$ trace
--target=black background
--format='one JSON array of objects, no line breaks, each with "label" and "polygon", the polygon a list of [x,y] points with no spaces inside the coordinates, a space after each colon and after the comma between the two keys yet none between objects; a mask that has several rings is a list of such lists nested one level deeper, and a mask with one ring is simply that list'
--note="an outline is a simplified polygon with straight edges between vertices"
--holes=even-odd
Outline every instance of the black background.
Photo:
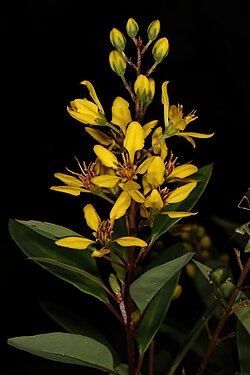
[{"label": "black background", "polygon": [[[30,1],[2,4],[1,23],[3,27],[1,49],[3,96],[1,116],[1,168],[2,202],[1,283],[3,307],[1,349],[9,370],[3,370],[3,374],[21,373],[20,368],[26,374],[60,371],[70,372],[68,368],[36,358],[6,345],[6,338],[52,331],[59,329],[40,308],[39,301],[44,299],[61,300],[69,305],[73,302],[83,309],[94,310],[100,307],[91,299],[81,297],[75,289],[63,284],[27,260],[9,237],[7,225],[9,218],[30,219],[53,222],[79,231],[84,225],[81,208],[86,202],[86,197],[77,198],[50,191],[49,187],[57,183],[53,176],[54,172],[64,172],[65,165],[75,169],[74,155],[82,160],[90,158],[88,152],[92,144],[86,136],[82,125],[68,115],[66,107],[72,99],[86,97],[86,92],[80,82],[85,79],[92,82],[105,109],[110,108],[115,97],[119,95],[129,99],[119,79],[109,68],[108,55],[112,48],[109,39],[109,32],[114,26],[124,32],[127,19],[133,17],[139,25],[141,37],[145,35],[149,23],[158,18],[161,23],[160,37],[167,36],[170,44],[169,55],[155,71],[156,88],[160,91],[161,83],[166,80],[170,80],[169,89],[170,102],[183,104],[185,114],[196,107],[199,117],[189,130],[207,133],[215,132],[215,136],[208,140],[197,140],[197,147],[194,151],[188,143],[180,141],[182,151],[199,167],[214,162],[214,171],[209,184],[198,205],[200,221],[213,213],[241,223],[248,220],[247,212],[238,209],[237,205],[249,186],[250,48],[250,27],[247,1],[160,1],[146,2],[136,1],[98,3],[74,0]],[[163,119],[163,112],[161,104],[157,117]]]}]

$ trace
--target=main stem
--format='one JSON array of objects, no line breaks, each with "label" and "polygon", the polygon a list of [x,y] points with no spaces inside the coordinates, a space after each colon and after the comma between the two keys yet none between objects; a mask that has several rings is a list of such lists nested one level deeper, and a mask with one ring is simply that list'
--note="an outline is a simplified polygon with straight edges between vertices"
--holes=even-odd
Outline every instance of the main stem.
[{"label": "main stem", "polygon": [[[135,255],[135,250],[134,246],[130,246],[128,254],[127,276],[126,297],[127,319],[127,328],[126,326],[127,334],[127,349],[128,361],[129,375],[135,375],[135,370],[134,349],[134,332],[133,321],[132,323],[131,318],[133,311],[133,301],[130,294],[130,286],[133,281],[134,277]],[[132,200],[130,208],[129,223],[129,235],[136,235],[136,224],[135,220],[136,210],[136,202]]]},{"label": "main stem", "polygon": [[207,350],[197,371],[196,375],[203,375],[208,362],[216,346],[218,345],[220,338],[222,332],[226,322],[229,317],[232,310],[233,305],[235,301],[239,291],[242,286],[245,279],[250,269],[250,257],[249,257],[241,273],[237,283],[234,289],[231,294],[224,312],[224,314],[218,324],[216,328],[215,332],[208,345]]}]

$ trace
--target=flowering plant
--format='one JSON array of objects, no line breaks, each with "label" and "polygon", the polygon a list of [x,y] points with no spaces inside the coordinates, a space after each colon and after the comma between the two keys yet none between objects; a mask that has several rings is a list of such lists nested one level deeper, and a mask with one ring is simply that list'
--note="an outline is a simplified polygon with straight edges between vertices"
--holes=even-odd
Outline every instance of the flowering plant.
[{"label": "flowering plant", "polygon": [[[84,125],[84,129],[95,142],[92,159],[82,163],[77,159],[78,170],[67,169],[66,173],[57,172],[54,176],[63,184],[50,187],[52,191],[61,192],[74,196],[94,196],[98,203],[103,202],[107,205],[99,212],[92,203],[86,203],[83,208],[83,217],[92,233],[88,235],[48,222],[16,220],[9,220],[9,230],[13,239],[23,252],[38,265],[106,306],[112,316],[117,320],[122,339],[115,344],[88,322],[77,327],[69,317],[64,319],[48,305],[45,310],[63,327],[65,331],[30,336],[9,338],[8,343],[12,346],[55,361],[92,367],[110,374],[123,375],[138,375],[142,373],[174,374],[210,318],[214,316],[224,317],[234,313],[246,331],[250,331],[248,296],[238,291],[245,278],[235,290],[228,267],[220,264],[212,268],[198,258],[194,248],[188,249],[179,241],[173,243],[172,239],[187,229],[188,225],[177,224],[181,219],[197,215],[192,210],[207,186],[213,169],[213,164],[198,168],[195,164],[173,154],[171,143],[172,137],[185,139],[195,148],[195,138],[211,138],[213,134],[205,134],[189,130],[197,117],[195,109],[184,116],[183,105],[170,104],[168,93],[169,80],[161,83],[162,114],[147,121],[145,116],[155,98],[156,83],[152,76],[156,68],[168,56],[169,44],[167,37],[158,38],[160,31],[160,20],[154,20],[147,28],[147,43],[143,43],[137,22],[130,17],[126,25],[127,40],[124,33],[114,27],[110,33],[110,41],[114,48],[109,55],[110,67],[123,83],[130,101],[118,95],[112,103],[111,114],[107,116],[92,83],[87,80],[81,81],[90,97],[71,101],[67,109],[69,115]],[[181,292],[180,279],[184,268],[192,275],[195,269],[202,278],[199,285],[203,287],[202,293],[207,294],[206,310],[188,335],[188,340],[175,358],[163,368],[157,368],[158,355],[156,341],[166,324],[169,309]],[[217,330],[213,339],[196,374],[203,374],[221,332]],[[144,71],[142,63],[144,56],[151,49],[153,60],[151,67]],[[136,51],[135,59],[129,58],[125,52],[128,40],[134,44]],[[214,294],[223,308],[219,313]],[[169,245],[165,244],[166,235],[172,236]]]}]

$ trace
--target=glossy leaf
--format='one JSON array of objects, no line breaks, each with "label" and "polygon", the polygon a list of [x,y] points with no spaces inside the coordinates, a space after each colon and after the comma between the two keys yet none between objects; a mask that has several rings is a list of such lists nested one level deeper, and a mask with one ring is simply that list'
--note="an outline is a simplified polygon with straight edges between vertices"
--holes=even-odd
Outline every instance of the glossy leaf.
[{"label": "glossy leaf", "polygon": [[[240,321],[245,328],[248,333],[250,334],[250,301],[245,294],[241,291],[239,291],[234,303],[232,307],[233,312]],[[224,299],[227,300],[230,295],[236,286],[229,280],[227,280],[226,283],[221,285],[217,290]],[[208,275],[210,270],[211,272],[211,268],[193,259],[192,261],[196,264],[199,269],[208,281],[209,283],[209,279]]]},{"label": "glossy leaf", "polygon": [[190,260],[194,254],[190,252],[183,255],[171,261],[161,265],[153,268],[143,274],[131,284],[130,291],[131,295],[139,310],[143,312],[152,299],[166,283],[184,267]]},{"label": "glossy leaf", "polygon": [[57,260],[70,265],[75,266],[92,274],[98,276],[99,274],[95,259],[90,256],[90,252],[87,250],[82,251],[56,246],[54,240],[73,234],[76,235],[78,234],[67,229],[53,224],[34,221],[21,221],[10,219],[8,227],[11,236],[15,243],[16,243],[26,256],[33,257],[42,257]]},{"label": "glossy leaf", "polygon": [[[189,195],[185,200],[179,203],[170,204],[167,206],[167,210],[172,211],[185,211],[189,212],[194,206],[197,202],[200,197],[203,193],[208,183],[212,173],[213,165],[214,164],[210,164],[200,169],[193,175],[192,174],[192,179],[199,181],[196,187]],[[151,233],[151,244],[155,242],[157,238],[158,238],[164,233],[168,230],[177,222],[182,218],[178,218],[172,219],[166,215],[161,215],[159,214],[156,218],[153,225]]]},{"label": "glossy leaf", "polygon": [[99,328],[91,321],[84,316],[84,318],[80,315],[63,306],[58,304],[51,301],[41,301],[40,305],[46,314],[68,333],[78,334],[90,337],[95,340],[103,344],[108,347],[112,354],[115,364],[121,363],[118,353],[106,338]]},{"label": "glossy leaf", "polygon": [[171,277],[155,295],[151,301],[148,305],[145,311],[144,316],[139,328],[135,331],[135,337],[138,347],[140,353],[144,353],[148,348],[154,337],[158,331],[166,315],[169,308],[174,290],[179,278],[180,272]]},{"label": "glossy leaf", "polygon": [[237,318],[236,323],[236,338],[238,354],[239,359],[240,369],[241,371],[250,373],[250,358],[249,354],[250,342],[250,335],[246,330],[240,321]]},{"label": "glossy leaf", "polygon": [[84,366],[93,367],[109,373],[116,374],[116,372],[113,367],[113,359],[110,350],[103,344],[89,337],[75,334],[57,332],[53,333],[43,334],[32,336],[15,337],[8,339],[8,344],[17,348],[38,356],[54,361]]},{"label": "glossy leaf", "polygon": [[36,262],[50,272],[56,276],[73,285],[79,289],[83,292],[91,295],[97,298],[101,301],[105,303],[109,302],[105,291],[107,288],[100,279],[96,277],[85,271],[67,264],[51,259],[45,258],[34,257],[32,258],[28,258]]},{"label": "glossy leaf", "polygon": [[[85,293],[92,295],[103,301],[107,301],[107,296],[102,285],[95,259],[90,254],[89,250],[80,251],[57,246],[52,239],[38,233],[37,228],[35,231],[25,224],[14,220],[9,220],[9,231],[11,236],[15,242],[23,252],[27,256],[31,258],[45,258],[52,261],[64,264],[64,270],[62,275],[62,269],[57,268],[58,276],[67,280],[61,276],[65,276],[65,267],[68,267],[68,277],[70,274],[69,269],[72,267],[71,271],[73,272],[74,278],[69,281]],[[44,264],[37,262],[39,265],[48,270],[49,266],[47,261],[47,269]],[[66,227],[64,233],[67,232]]]}]

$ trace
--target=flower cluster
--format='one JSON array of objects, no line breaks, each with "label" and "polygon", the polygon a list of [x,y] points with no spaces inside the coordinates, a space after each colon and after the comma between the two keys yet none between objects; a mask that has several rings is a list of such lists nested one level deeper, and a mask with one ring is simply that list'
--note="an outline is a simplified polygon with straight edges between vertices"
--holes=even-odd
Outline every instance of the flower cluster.
[{"label": "flower cluster", "polygon": [[[127,23],[126,28],[127,34],[134,42],[137,49],[140,53],[136,64],[125,55],[126,37],[122,32],[113,27],[110,33],[110,40],[115,49],[110,52],[109,59],[111,68],[122,80],[128,92],[135,107],[135,115],[133,119],[128,101],[120,96],[116,97],[112,104],[110,121],[106,116],[105,112],[92,83],[86,80],[80,82],[87,87],[91,100],[86,98],[73,100],[67,108],[69,114],[75,119],[86,125],[85,130],[98,142],[93,148],[94,160],[87,164],[78,162],[80,172],[67,171],[71,174],[55,173],[55,177],[66,185],[60,186],[52,186],[51,189],[77,196],[83,193],[91,193],[99,196],[108,201],[112,204],[108,221],[101,221],[93,206],[88,204],[84,208],[84,215],[89,227],[95,231],[96,242],[80,237],[65,238],[57,241],[57,245],[78,249],[93,248],[92,256],[101,256],[110,252],[115,221],[124,216],[129,217],[133,209],[134,220],[140,223],[139,227],[151,226],[157,215],[162,214],[167,215],[171,218],[179,218],[196,214],[189,212],[171,211],[171,203],[177,203],[185,200],[197,185],[197,180],[192,179],[192,175],[199,169],[192,163],[180,164],[168,149],[167,140],[176,135],[186,138],[195,147],[195,142],[193,138],[208,138],[214,135],[191,132],[186,132],[186,126],[197,118],[194,110],[184,117],[182,105],[170,105],[167,89],[168,81],[163,82],[161,87],[162,95],[163,113],[162,118],[143,123],[143,119],[148,106],[152,103],[155,93],[155,81],[150,76],[156,67],[168,55],[169,45],[167,38],[161,38],[156,41],[152,50],[154,61],[153,65],[145,74],[141,74],[141,59],[150,45],[158,36],[160,29],[160,20],[153,21],[148,28],[148,42],[141,51],[142,42],[140,38],[136,38],[139,28],[135,20],[130,18]],[[146,242],[137,238],[139,232],[138,228],[132,231],[128,229],[128,236],[115,241],[124,247],[129,241],[130,246],[147,246]],[[125,75],[127,64],[136,70],[136,78],[133,86],[126,81]],[[102,247],[98,251],[93,243],[100,243]]]}]

